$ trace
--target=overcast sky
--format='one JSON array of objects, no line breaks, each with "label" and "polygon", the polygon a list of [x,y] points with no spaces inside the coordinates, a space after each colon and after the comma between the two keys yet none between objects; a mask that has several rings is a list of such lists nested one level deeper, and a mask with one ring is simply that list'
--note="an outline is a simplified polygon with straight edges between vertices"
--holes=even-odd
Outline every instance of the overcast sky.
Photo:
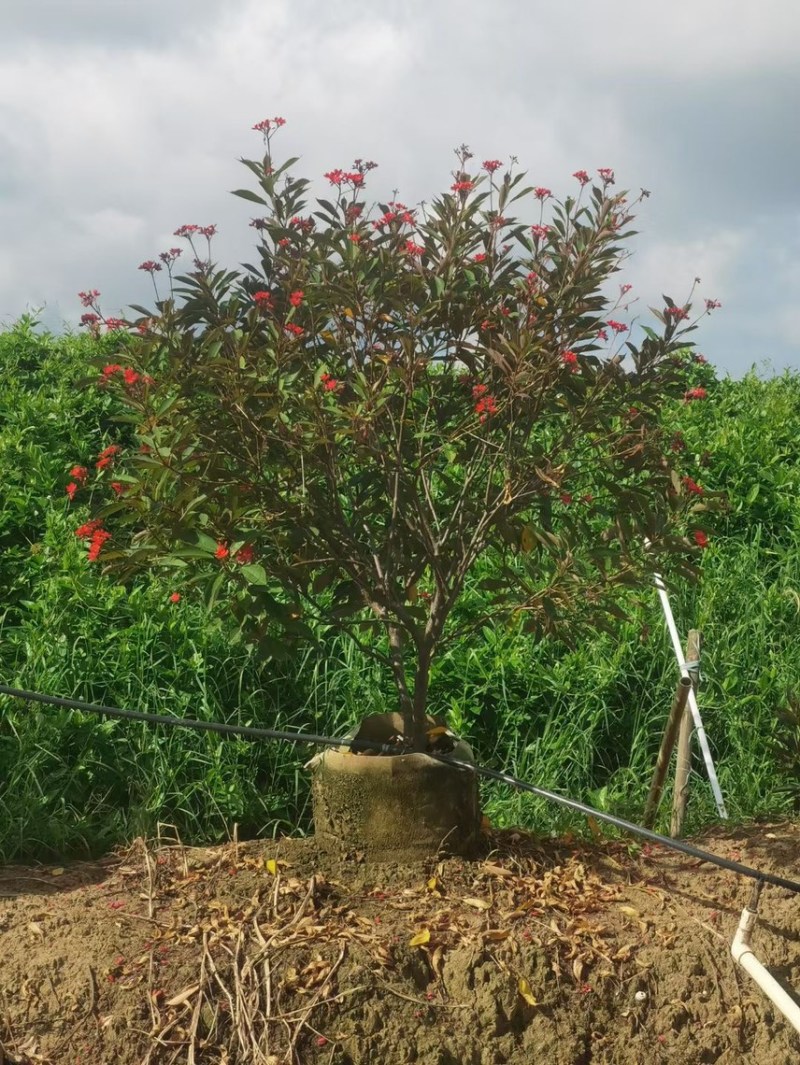
[{"label": "overcast sky", "polygon": [[378,0],[0,0],[3,48],[0,57],[0,323],[9,324],[27,309],[46,306],[42,319],[55,331],[79,320],[78,289],[98,288],[105,314],[120,314],[130,303],[147,302],[149,278],[136,267],[177,242],[171,233],[182,223],[217,224],[216,257],[231,267],[248,258],[253,241],[248,204],[228,192],[249,182],[239,157],[257,157],[262,142],[250,127],[264,117],[285,116],[275,154],[300,155],[302,175],[320,179],[324,171],[362,157],[380,162],[369,187],[379,197],[396,188],[407,204],[430,197],[450,185],[454,146],[466,141],[479,159],[516,156],[533,181],[563,197],[574,190],[573,170],[614,167],[619,187],[652,191],[640,210],[624,277],[640,298],[630,312],[648,321],[647,307],[665,293],[683,303],[695,276],[702,278],[697,294],[723,302],[695,333],[697,348],[722,370],[738,374],[753,364],[800,368],[800,4],[795,0],[495,0]]}]

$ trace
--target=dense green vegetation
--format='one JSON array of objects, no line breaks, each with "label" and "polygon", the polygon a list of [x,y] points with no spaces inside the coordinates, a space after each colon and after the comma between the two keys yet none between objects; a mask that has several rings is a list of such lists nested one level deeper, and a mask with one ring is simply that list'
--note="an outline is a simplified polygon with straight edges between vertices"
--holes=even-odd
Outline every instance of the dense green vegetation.
[{"label": "dense green vegetation", "polygon": [[[281,664],[261,661],[233,638],[235,626],[220,608],[209,614],[190,590],[152,574],[123,588],[102,577],[73,531],[89,514],[85,499],[70,503],[65,493],[70,466],[85,464],[119,436],[112,396],[86,383],[92,360],[113,342],[85,337],[43,337],[28,318],[0,337],[0,590],[0,680],[9,685],[131,708],[332,733],[370,710],[385,709],[393,693],[387,678],[340,637],[310,648]],[[800,673],[800,455],[800,375],[716,381],[708,367],[696,367],[692,383],[708,387],[709,400],[664,410],[668,430],[681,431],[709,490],[725,491],[729,500],[703,557],[700,583],[675,588],[672,601],[681,631],[698,626],[705,636],[701,706],[732,818],[785,814],[798,797],[796,726],[790,720]],[[186,731],[158,729],[0,699],[0,860],[91,853],[167,822],[187,840],[220,839],[238,822],[241,835],[308,828],[307,748],[233,741]],[[480,761],[624,815],[640,816],[677,672],[655,596],[647,595],[613,636],[602,634],[572,650],[500,626],[467,636],[436,662],[431,704],[473,743]],[[524,824],[548,831],[582,827],[561,810],[497,787],[485,790],[487,812],[495,822]],[[690,829],[715,818],[713,803],[699,763],[690,801]]]}]

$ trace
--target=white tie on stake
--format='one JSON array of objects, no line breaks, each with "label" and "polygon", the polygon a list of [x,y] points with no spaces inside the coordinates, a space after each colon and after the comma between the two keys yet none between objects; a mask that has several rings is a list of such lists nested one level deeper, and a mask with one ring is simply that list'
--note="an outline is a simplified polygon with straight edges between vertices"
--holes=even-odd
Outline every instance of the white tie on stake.
[{"label": "white tie on stake", "polygon": [[[728,816],[699,709],[693,686],[689,692],[687,701],[692,715],[695,729],[704,759],[708,776],[720,818],[726,820]],[[682,676],[691,679],[676,625],[662,577],[657,572],[654,576],[655,584],[662,606],[667,626]]]}]

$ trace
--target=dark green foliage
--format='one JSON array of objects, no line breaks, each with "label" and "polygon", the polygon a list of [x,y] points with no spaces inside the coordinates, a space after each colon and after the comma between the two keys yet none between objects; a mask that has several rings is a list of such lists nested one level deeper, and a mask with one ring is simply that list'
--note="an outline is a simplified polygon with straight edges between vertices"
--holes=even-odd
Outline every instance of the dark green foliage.
[{"label": "dark green foliage", "polygon": [[[98,574],[73,530],[88,517],[88,495],[69,504],[64,491],[71,465],[89,465],[109,441],[114,399],[101,389],[77,386],[108,342],[89,338],[40,336],[29,320],[0,336],[0,452],[4,489],[0,502],[0,677],[5,684],[151,711],[333,733],[393,699],[391,679],[343,637],[326,640],[276,667],[232,640],[236,622],[205,608],[191,589],[145,572],[123,588]],[[709,399],[664,410],[666,428],[683,433],[682,470],[710,491],[727,492],[728,508],[715,516],[698,586],[676,582],[673,601],[680,628],[699,627],[705,638],[701,705],[730,811],[735,819],[786,812],[799,794],[800,728],[795,720],[800,671],[800,559],[799,554],[800,376],[715,382],[707,367],[690,367],[686,385],[708,387]],[[306,749],[228,741],[217,737],[114,722],[0,698],[0,859],[95,853],[166,821],[187,840],[221,839],[238,821],[242,835],[308,828]],[[480,582],[492,576],[492,559],[485,559],[458,608],[465,633],[434,665],[429,703],[472,741],[481,761],[636,819],[641,811],[677,672],[654,595],[612,634],[601,633],[570,651],[550,640],[537,641],[506,622],[469,629],[482,612]],[[484,793],[491,819],[555,830],[582,829],[581,822],[537,800],[493,787]],[[714,818],[713,803],[698,763],[690,804],[690,829]]]}]

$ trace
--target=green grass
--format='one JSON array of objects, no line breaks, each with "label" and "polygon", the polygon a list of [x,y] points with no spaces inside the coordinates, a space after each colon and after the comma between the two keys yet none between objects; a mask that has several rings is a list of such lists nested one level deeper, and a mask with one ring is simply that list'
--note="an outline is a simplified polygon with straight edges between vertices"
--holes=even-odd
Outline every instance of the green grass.
[{"label": "green grass", "polygon": [[[70,465],[88,462],[113,437],[113,400],[98,389],[76,387],[99,348],[91,338],[38,336],[29,320],[0,338],[0,450],[4,487],[0,506],[0,679],[8,685],[148,711],[335,734],[367,713],[393,707],[389,680],[344,638],[328,639],[277,666],[233,641],[234,628],[220,609],[210,615],[185,588],[179,605],[168,600],[175,587],[151,573],[122,588],[103,578],[90,566],[72,530],[89,513],[83,501],[70,506],[63,491]],[[664,412],[670,431],[680,427],[706,488],[727,492],[730,508],[718,518],[699,584],[675,588],[672,601],[681,632],[700,627],[704,640],[700,703],[730,814],[735,820],[786,814],[797,805],[800,728],[779,724],[779,712],[795,706],[800,674],[800,462],[794,442],[800,437],[800,377],[788,374],[772,380],[704,381],[714,399]],[[166,821],[188,841],[223,840],[237,822],[242,835],[308,830],[310,823],[305,747],[229,740],[213,735],[112,720],[0,698],[0,860],[96,854]],[[640,818],[678,673],[654,592],[613,635],[596,634],[571,651],[497,624],[453,645],[435,664],[430,704],[472,743],[481,762],[635,820]],[[546,832],[583,831],[583,821],[560,808],[495,784],[484,787],[485,808],[494,823],[525,825]],[[715,819],[715,807],[700,762],[696,759],[689,811],[690,831]],[[470,587],[462,609],[468,616],[478,591]]]}]

